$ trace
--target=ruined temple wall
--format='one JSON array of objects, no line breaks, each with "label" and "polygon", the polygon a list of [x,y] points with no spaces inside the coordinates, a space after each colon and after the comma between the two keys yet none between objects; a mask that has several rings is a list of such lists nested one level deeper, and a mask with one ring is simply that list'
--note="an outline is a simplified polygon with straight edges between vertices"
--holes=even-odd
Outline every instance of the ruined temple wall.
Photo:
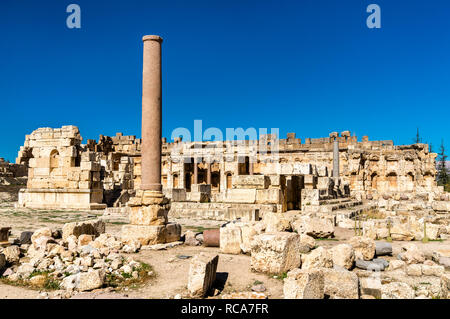
[{"label": "ruined temple wall", "polygon": [[22,156],[27,156],[28,166],[28,175],[27,188],[20,191],[18,205],[22,207],[39,208],[92,208],[102,203],[103,191],[98,154],[85,149],[81,144],[82,139],[76,126],[64,126],[60,128],[39,128],[26,137],[24,145],[19,152],[17,162],[23,162]]},{"label": "ruined temple wall", "polygon": [[[353,193],[377,195],[394,192],[419,192],[436,190],[435,153],[428,153],[428,146],[424,144],[395,146],[392,141],[370,141],[366,135],[360,142],[346,130],[340,134],[333,131],[329,137],[300,139],[290,132],[285,139],[274,140],[274,136],[268,134],[255,141],[207,142],[182,142],[180,138],[169,144],[163,137],[162,150],[162,187],[168,191],[174,188],[184,188],[193,183],[193,163],[189,164],[190,160],[197,159],[199,183],[206,183],[209,162],[210,166],[212,185],[212,192],[224,192],[231,187],[233,176],[252,174],[270,176],[274,175],[293,176],[313,175],[319,177],[318,188],[327,188],[333,168],[333,143],[336,138],[339,143],[339,169],[342,185],[348,185]],[[140,188],[141,176],[140,162],[141,139],[119,133],[111,137],[101,135],[98,141],[89,140],[85,146],[81,144],[81,137],[77,127],[67,126],[59,129],[41,128],[26,137],[25,145],[21,147],[16,163],[28,163],[30,170],[29,188],[69,188],[102,189],[105,193],[120,190],[134,191]],[[51,154],[55,150],[58,155],[58,164],[54,164]],[[80,164],[83,162],[95,162],[95,164]],[[82,165],[90,170],[83,169],[78,167]],[[114,201],[116,194],[110,196]]]}]

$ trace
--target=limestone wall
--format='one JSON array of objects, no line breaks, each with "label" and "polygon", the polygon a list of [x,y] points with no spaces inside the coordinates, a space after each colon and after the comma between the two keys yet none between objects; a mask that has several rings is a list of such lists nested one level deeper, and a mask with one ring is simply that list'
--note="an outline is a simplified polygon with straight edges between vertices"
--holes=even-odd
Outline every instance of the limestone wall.
[{"label": "limestone wall", "polygon": [[64,126],[60,128],[39,128],[26,137],[25,144],[21,148],[16,162],[28,162],[28,177],[27,188],[20,192],[18,205],[23,207],[38,208],[102,208],[103,189],[100,171],[101,169],[98,154],[90,151],[81,145],[82,138],[77,127],[73,126]]},{"label": "limestone wall", "polygon": [[[179,137],[169,144],[163,137],[162,150],[162,182],[164,191],[170,197],[173,189],[183,189],[188,193],[192,191],[192,185],[211,183],[211,200],[222,201],[230,197],[231,189],[240,188],[234,184],[237,177],[248,175],[281,176],[287,179],[285,187],[290,183],[298,183],[298,177],[311,176],[317,178],[314,188],[319,189],[321,198],[349,189],[352,196],[363,198],[374,198],[402,193],[420,194],[426,192],[440,192],[436,185],[435,153],[430,153],[426,144],[395,146],[392,141],[371,141],[364,135],[360,141],[348,131],[330,133],[328,137],[298,139],[294,133],[288,133],[286,139],[278,139],[275,135],[267,134],[254,141],[202,142],[183,142]],[[104,195],[103,201],[109,205],[121,205],[126,203],[127,197],[139,189],[141,176],[140,161],[141,139],[119,133],[111,137],[100,135],[99,140],[88,140],[84,146],[78,128],[70,125],[59,129],[41,128],[28,135],[16,161],[30,167],[28,188],[61,189],[84,189],[101,190]],[[339,144],[339,186],[331,178],[333,167],[333,143],[336,138]],[[278,205],[292,206],[297,200],[283,199]],[[288,191],[286,197],[292,198]]]}]

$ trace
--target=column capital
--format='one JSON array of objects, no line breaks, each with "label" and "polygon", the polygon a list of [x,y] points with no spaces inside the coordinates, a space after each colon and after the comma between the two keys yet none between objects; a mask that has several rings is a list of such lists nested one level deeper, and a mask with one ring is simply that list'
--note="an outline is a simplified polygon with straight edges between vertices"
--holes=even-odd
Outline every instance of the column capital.
[{"label": "column capital", "polygon": [[163,42],[163,38],[157,35],[146,35],[144,36],[143,36],[142,40],[143,42],[151,40],[152,41],[156,41],[161,43]]}]

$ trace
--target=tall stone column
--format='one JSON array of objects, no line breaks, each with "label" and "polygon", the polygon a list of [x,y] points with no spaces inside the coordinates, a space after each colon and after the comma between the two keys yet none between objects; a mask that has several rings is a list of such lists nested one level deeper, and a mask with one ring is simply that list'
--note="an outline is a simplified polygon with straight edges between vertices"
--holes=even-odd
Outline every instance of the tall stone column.
[{"label": "tall stone column", "polygon": [[181,225],[168,222],[168,212],[170,208],[170,201],[162,194],[161,175],[161,150],[162,142],[161,138],[162,118],[162,94],[161,71],[161,48],[162,38],[154,35],[143,36],[143,44],[144,48],[143,57],[142,117],[141,180],[141,186],[134,197],[128,203],[130,210],[129,216],[130,224],[122,226],[121,241],[126,242],[140,241],[142,245],[149,245],[170,242],[179,240],[181,233]]},{"label": "tall stone column", "polygon": [[162,38],[154,35],[143,36],[144,49],[143,56],[143,75],[142,98],[142,158],[141,169],[142,171],[141,190],[162,191],[161,180],[161,140],[162,118],[162,97],[161,50]]},{"label": "tall stone column", "polygon": [[194,158],[193,162],[194,166],[194,179],[193,184],[198,184],[198,167],[197,158]]},{"label": "tall stone column", "polygon": [[333,146],[333,177],[335,178],[339,178],[339,143],[337,137],[334,141]]},{"label": "tall stone column", "polygon": [[211,169],[212,165],[211,162],[208,162],[207,165],[207,184],[211,184]]}]

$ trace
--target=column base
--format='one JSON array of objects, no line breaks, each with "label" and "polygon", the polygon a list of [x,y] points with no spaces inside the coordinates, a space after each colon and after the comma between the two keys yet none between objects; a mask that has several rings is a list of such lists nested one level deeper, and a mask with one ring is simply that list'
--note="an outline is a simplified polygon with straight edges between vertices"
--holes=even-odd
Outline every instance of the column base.
[{"label": "column base", "polygon": [[122,242],[127,242],[138,241],[143,245],[151,245],[171,242],[180,240],[181,234],[181,225],[174,223],[168,223],[168,213],[170,209],[170,201],[161,191],[138,190],[135,197],[131,198],[128,204],[130,208],[129,220],[131,224],[122,226],[121,237]]},{"label": "column base", "polygon": [[170,200],[164,196],[163,192],[143,190],[138,190],[135,197],[134,197],[129,201],[128,205],[131,209],[129,216],[130,223],[134,225],[141,225],[154,226],[167,224],[168,220],[168,213],[170,209]]}]

